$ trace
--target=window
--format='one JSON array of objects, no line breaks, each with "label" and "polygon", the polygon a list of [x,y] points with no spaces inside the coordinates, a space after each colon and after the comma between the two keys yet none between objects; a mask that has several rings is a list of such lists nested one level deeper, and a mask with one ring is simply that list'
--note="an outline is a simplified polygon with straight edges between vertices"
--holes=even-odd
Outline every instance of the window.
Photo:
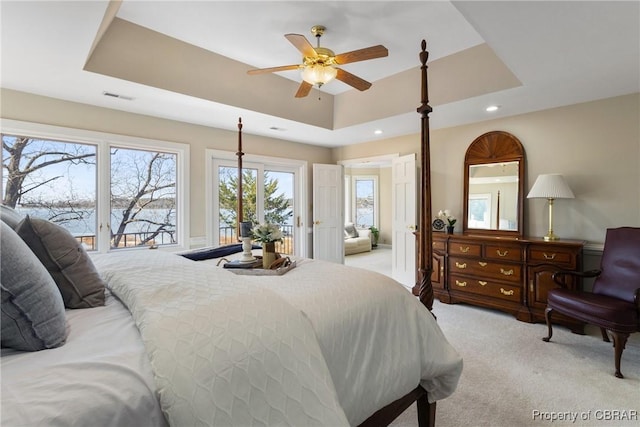
[{"label": "window", "polygon": [[67,229],[90,250],[95,249],[97,224],[96,209],[96,157],[97,147],[93,145],[2,134],[3,154],[3,204],[14,208],[24,215],[49,220]]},{"label": "window", "polygon": [[184,213],[187,205],[186,194],[188,147],[182,144],[153,141],[47,126],[8,121],[15,125],[10,128],[3,125],[2,143],[3,185],[3,204],[16,208],[21,213],[49,220],[67,229],[89,250],[102,251],[134,247],[161,246],[188,247],[188,231]]},{"label": "window", "polygon": [[368,228],[372,226],[377,226],[378,218],[378,198],[377,196],[378,176],[352,176],[352,198],[351,202],[352,210],[352,222],[359,228]]},{"label": "window", "polygon": [[484,194],[469,194],[468,220],[468,228],[487,229],[491,229],[491,193]]},{"label": "window", "polygon": [[116,147],[111,147],[110,154],[110,206],[111,232],[110,245],[112,249],[126,247],[150,245],[156,246],[176,243],[176,166],[177,154],[171,153]]}]

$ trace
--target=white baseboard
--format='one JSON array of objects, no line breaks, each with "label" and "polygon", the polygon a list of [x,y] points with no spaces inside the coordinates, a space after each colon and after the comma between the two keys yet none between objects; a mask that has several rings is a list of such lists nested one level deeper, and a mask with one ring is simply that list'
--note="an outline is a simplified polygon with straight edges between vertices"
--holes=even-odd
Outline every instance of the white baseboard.
[{"label": "white baseboard", "polygon": [[191,237],[189,241],[189,248],[191,249],[200,248],[206,246],[206,237],[204,236],[197,236],[195,237]]},{"label": "white baseboard", "polygon": [[377,247],[388,248],[392,248],[392,246],[393,245],[389,244],[378,243]]}]

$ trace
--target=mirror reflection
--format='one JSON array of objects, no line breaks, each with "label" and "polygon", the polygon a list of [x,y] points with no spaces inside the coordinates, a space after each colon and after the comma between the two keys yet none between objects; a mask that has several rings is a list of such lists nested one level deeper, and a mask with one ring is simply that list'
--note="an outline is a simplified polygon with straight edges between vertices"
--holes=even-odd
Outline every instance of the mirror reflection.
[{"label": "mirror reflection", "polygon": [[514,231],[518,231],[519,177],[519,160],[510,162],[488,163],[483,164],[469,165],[468,175],[469,179],[467,229],[480,229]]}]

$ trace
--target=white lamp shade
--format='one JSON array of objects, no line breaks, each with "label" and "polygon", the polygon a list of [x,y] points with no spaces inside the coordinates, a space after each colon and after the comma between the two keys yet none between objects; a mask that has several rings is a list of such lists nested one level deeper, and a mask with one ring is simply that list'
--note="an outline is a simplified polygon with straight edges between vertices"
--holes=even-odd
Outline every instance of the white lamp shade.
[{"label": "white lamp shade", "polygon": [[327,83],[335,78],[337,74],[337,70],[331,66],[319,64],[314,64],[305,66],[302,71],[302,76],[303,80],[313,85],[319,84],[321,85]]},{"label": "white lamp shade", "polygon": [[575,197],[572,191],[561,174],[544,174],[538,176],[527,197],[528,198],[543,198],[550,199],[571,198]]}]

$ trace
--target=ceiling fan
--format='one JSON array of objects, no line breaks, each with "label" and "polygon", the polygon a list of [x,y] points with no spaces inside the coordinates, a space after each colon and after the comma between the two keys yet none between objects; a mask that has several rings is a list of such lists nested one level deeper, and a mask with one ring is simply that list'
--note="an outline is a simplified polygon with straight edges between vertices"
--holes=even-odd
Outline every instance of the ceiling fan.
[{"label": "ceiling fan", "polygon": [[322,86],[335,78],[361,91],[369,89],[372,84],[367,81],[335,66],[388,56],[388,49],[382,45],[373,46],[336,55],[332,50],[320,46],[320,39],[326,29],[322,24],[311,27],[311,32],[316,38],[318,47],[314,47],[302,34],[286,34],[285,37],[303,54],[302,64],[289,65],[260,69],[253,69],[246,72],[251,75],[299,69],[302,73],[303,80],[295,96],[299,98],[307,96],[314,85]]}]

